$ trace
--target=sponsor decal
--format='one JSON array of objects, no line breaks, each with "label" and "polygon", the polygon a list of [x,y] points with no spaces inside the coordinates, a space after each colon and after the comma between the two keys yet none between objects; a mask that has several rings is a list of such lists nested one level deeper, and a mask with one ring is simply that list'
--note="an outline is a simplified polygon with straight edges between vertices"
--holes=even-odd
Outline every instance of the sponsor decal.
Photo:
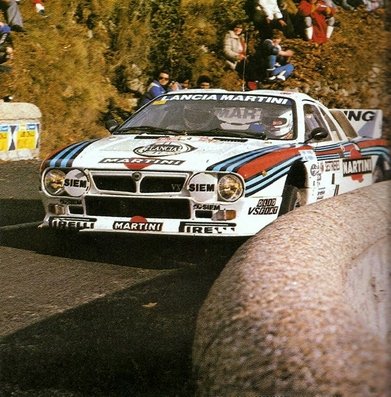
[{"label": "sponsor decal", "polygon": [[349,121],[366,121],[364,122],[372,121],[374,118],[376,113],[372,110],[345,110],[344,112],[347,117]]},{"label": "sponsor decal", "polygon": [[300,153],[303,160],[306,161],[317,161],[317,158],[315,152],[312,150],[299,150],[299,154]]},{"label": "sponsor decal", "polygon": [[90,185],[86,175],[79,170],[75,169],[67,173],[65,177],[64,184],[64,190],[71,196],[81,196],[89,189]]},{"label": "sponsor decal", "polygon": [[49,217],[49,226],[54,228],[61,229],[83,230],[86,229],[94,229],[94,227],[96,220],[95,218],[85,218],[65,217]]},{"label": "sponsor decal", "polygon": [[214,211],[222,209],[220,208],[222,207],[218,204],[194,204],[193,207],[194,210],[205,210]]},{"label": "sponsor decal", "polygon": [[166,96],[162,97],[157,103],[155,102],[154,104],[163,104],[167,101],[236,101],[258,103],[264,103],[279,104],[284,105],[291,102],[291,100],[286,98],[271,96],[248,95],[242,94],[204,94],[198,93],[196,94],[181,94]]},{"label": "sponsor decal", "polygon": [[130,221],[115,221],[112,226],[113,230],[129,231],[146,232],[159,232],[162,230],[163,222],[148,222],[146,218],[139,216],[135,216],[130,219]]},{"label": "sponsor decal", "polygon": [[157,159],[134,158],[105,158],[100,161],[100,163],[113,164],[143,164],[148,165],[152,164],[163,165],[179,165],[183,163],[185,161],[181,160]]},{"label": "sponsor decal", "polygon": [[339,109],[343,111],[353,127],[359,135],[369,137],[376,138],[380,138],[382,135],[382,127],[383,113],[381,109]]},{"label": "sponsor decal", "polygon": [[310,172],[312,176],[314,176],[318,175],[321,171],[319,164],[312,164],[310,168]]},{"label": "sponsor decal", "polygon": [[74,200],[66,198],[61,198],[60,200],[60,204],[67,205],[81,205],[82,203],[82,201],[80,200]]},{"label": "sponsor decal", "polygon": [[16,133],[16,149],[35,149],[37,146],[38,124],[31,124],[29,123],[25,125],[23,124],[19,125],[18,129]]},{"label": "sponsor decal", "polygon": [[159,157],[168,156],[186,153],[196,150],[193,146],[182,142],[164,142],[160,143],[155,143],[150,145],[138,147],[133,150],[136,154],[148,157]]},{"label": "sponsor decal", "polygon": [[218,234],[216,235],[227,233],[235,232],[236,228],[236,223],[219,223],[187,222],[180,222],[179,232],[199,234]]},{"label": "sponsor decal", "polygon": [[105,158],[100,161],[100,163],[111,164],[124,164],[128,168],[133,170],[138,169],[142,169],[147,167],[151,165],[159,165],[176,166],[180,165],[185,162],[182,160],[160,159],[152,158],[154,159],[142,158]]},{"label": "sponsor decal", "polygon": [[188,185],[188,190],[191,192],[214,192],[215,190],[215,184],[205,184],[207,183],[201,184],[196,184],[192,183]]},{"label": "sponsor decal", "polygon": [[215,192],[216,192],[217,181],[216,177],[210,174],[206,173],[198,173],[193,176],[187,185],[187,189],[194,200],[198,202],[216,201],[216,196]]},{"label": "sponsor decal", "polygon": [[11,142],[12,136],[11,131],[10,133],[9,126],[7,125],[0,125],[0,152],[3,152],[8,151]]},{"label": "sponsor decal", "polygon": [[255,207],[250,207],[248,211],[248,215],[266,215],[277,214],[278,212],[278,207],[276,204],[276,198],[272,198],[268,199],[260,199]]},{"label": "sponsor decal", "polygon": [[216,108],[216,116],[220,119],[218,120],[224,121],[230,123],[236,123],[240,124],[249,123],[260,120],[263,110],[259,108],[237,107],[230,108]]},{"label": "sponsor decal", "polygon": [[325,172],[338,171],[340,170],[340,161],[336,160],[330,160],[324,162],[324,170]]},{"label": "sponsor decal", "polygon": [[325,187],[322,187],[321,189],[320,187],[317,193],[317,200],[322,200],[324,198],[326,190]]},{"label": "sponsor decal", "polygon": [[357,174],[361,174],[372,173],[372,162],[371,158],[361,158],[359,159],[344,159],[343,162],[343,175],[346,176],[351,176]]}]

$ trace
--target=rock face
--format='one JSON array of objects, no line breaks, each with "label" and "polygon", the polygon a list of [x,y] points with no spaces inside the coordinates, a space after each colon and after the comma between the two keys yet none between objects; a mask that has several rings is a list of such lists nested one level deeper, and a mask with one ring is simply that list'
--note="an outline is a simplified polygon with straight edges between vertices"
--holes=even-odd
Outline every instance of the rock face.
[{"label": "rock face", "polygon": [[199,396],[243,397],[269,395],[300,396],[342,396],[347,397],[388,396],[390,332],[390,295],[389,230],[391,211],[388,204],[391,182],[384,182],[298,209],[280,218],[244,244],[232,258],[216,281],[199,313],[193,351],[194,373]]}]

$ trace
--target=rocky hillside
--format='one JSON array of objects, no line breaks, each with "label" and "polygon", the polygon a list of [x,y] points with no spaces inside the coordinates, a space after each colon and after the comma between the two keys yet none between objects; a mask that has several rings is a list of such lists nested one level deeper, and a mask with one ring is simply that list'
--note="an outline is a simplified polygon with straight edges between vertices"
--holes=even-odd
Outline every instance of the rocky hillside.
[{"label": "rocky hillside", "polygon": [[[70,0],[66,1],[52,0],[46,3],[47,19],[36,14],[31,1],[23,0],[20,5],[27,33],[14,33],[15,57],[11,62],[0,66],[0,96],[13,95],[15,101],[35,103],[43,113],[41,151],[42,157],[62,146],[76,140],[107,135],[103,122],[110,114],[122,119],[130,114],[156,68],[163,66],[168,67],[174,77],[185,71],[191,71],[194,81],[200,74],[207,73],[212,77],[214,86],[230,89],[241,89],[241,81],[235,73],[225,70],[221,52],[224,33],[233,19],[245,17],[245,1],[189,0]],[[296,68],[294,76],[278,87],[306,92],[331,107],[356,108],[382,108],[385,113],[384,125],[387,136],[391,117],[389,83],[391,78],[388,66],[391,60],[387,47],[390,42],[390,22],[383,8],[369,14],[366,10],[348,11],[338,8],[337,25],[331,40],[323,46],[317,47],[299,38],[287,39],[284,44],[296,51],[292,62]]]}]

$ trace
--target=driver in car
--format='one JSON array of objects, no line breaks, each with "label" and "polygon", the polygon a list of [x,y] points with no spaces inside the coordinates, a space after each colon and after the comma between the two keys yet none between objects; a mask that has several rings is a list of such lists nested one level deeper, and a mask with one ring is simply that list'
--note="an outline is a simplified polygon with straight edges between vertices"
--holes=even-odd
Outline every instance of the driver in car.
[{"label": "driver in car", "polygon": [[208,131],[216,129],[221,127],[220,120],[214,115],[213,109],[209,108],[204,104],[195,106],[194,104],[192,105],[184,105],[183,117],[185,128],[190,130],[203,131]]},{"label": "driver in car", "polygon": [[284,113],[277,116],[272,117],[268,117],[263,120],[263,123],[265,127],[265,131],[267,138],[271,139],[286,140],[294,138],[293,123],[292,115],[290,111]]}]

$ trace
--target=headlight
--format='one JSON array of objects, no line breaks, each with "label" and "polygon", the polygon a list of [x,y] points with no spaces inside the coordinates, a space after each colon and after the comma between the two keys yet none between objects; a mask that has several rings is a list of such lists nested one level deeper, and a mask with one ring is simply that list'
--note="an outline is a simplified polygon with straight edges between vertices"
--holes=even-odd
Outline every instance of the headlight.
[{"label": "headlight", "polygon": [[52,169],[47,172],[44,177],[43,184],[45,189],[49,194],[54,195],[61,195],[64,191],[64,183],[66,175],[62,170],[56,169]]},{"label": "headlight", "polygon": [[242,196],[243,192],[243,185],[241,179],[235,175],[231,174],[226,174],[228,175],[224,175],[219,179],[217,188],[219,196],[222,200],[226,201],[233,202],[237,200]]},{"label": "headlight", "polygon": [[78,169],[72,169],[66,173],[59,169],[52,169],[47,172],[44,177],[43,183],[46,190],[49,194],[58,196],[63,194],[68,195],[74,197],[79,197],[85,194],[89,190],[90,186],[89,180],[86,174],[82,171]]}]

